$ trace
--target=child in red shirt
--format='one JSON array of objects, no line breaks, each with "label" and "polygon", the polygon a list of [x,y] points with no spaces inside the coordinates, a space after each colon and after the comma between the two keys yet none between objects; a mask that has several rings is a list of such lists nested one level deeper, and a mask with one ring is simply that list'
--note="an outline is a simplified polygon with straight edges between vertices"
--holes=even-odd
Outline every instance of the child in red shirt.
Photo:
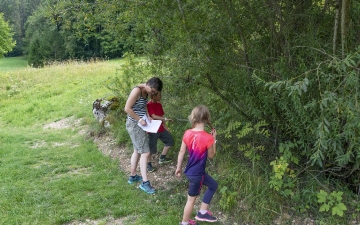
[{"label": "child in red shirt", "polygon": [[160,91],[155,95],[151,95],[151,100],[147,104],[148,113],[152,119],[157,120],[162,120],[162,123],[159,128],[157,133],[149,133],[149,137],[150,155],[149,154],[147,169],[149,173],[155,171],[151,163],[151,155],[157,153],[157,140],[160,139],[164,143],[164,147],[161,155],[159,159],[159,164],[163,164],[166,163],[171,162],[171,159],[166,157],[167,154],[171,146],[174,146],[174,140],[170,133],[170,131],[166,125],[165,121],[172,121],[171,119],[164,117],[164,111],[160,102],[162,96]]},{"label": "child in red shirt", "polygon": [[203,185],[208,187],[204,194],[201,206],[195,218],[196,220],[210,222],[216,222],[217,220],[208,209],[211,200],[218,187],[217,182],[209,175],[205,171],[207,158],[214,158],[216,151],[216,130],[213,128],[210,134],[204,130],[206,124],[210,124],[210,113],[207,107],[203,105],[199,105],[193,109],[189,117],[189,119],[192,125],[192,129],[186,130],[183,136],[182,142],[178,158],[177,168],[174,174],[179,177],[181,176],[182,164],[186,150],[188,150],[189,156],[187,164],[184,173],[189,181],[188,198],[184,209],[182,222],[179,225],[197,225],[196,221],[190,219],[191,214],[197,197],[198,196]]}]

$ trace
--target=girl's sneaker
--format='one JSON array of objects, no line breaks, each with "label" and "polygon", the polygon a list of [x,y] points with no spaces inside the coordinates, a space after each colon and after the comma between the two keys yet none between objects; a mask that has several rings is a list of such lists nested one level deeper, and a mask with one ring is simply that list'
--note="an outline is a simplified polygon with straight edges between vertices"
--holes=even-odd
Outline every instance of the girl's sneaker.
[{"label": "girl's sneaker", "polygon": [[155,169],[156,168],[152,167],[152,165],[147,165],[147,171],[150,173],[155,171]]},{"label": "girl's sneaker", "polygon": [[170,162],[173,160],[170,158],[165,157],[163,158],[159,158],[159,164],[165,164]]},{"label": "girl's sneaker", "polygon": [[202,213],[198,212],[195,218],[196,220],[210,222],[216,222],[217,220],[217,218],[211,215],[213,214],[209,211],[208,211],[204,214],[200,214]]},{"label": "girl's sneaker", "polygon": [[[196,221],[192,220],[189,220],[188,223],[188,225],[199,225]],[[180,225],[183,225],[181,222]]]}]

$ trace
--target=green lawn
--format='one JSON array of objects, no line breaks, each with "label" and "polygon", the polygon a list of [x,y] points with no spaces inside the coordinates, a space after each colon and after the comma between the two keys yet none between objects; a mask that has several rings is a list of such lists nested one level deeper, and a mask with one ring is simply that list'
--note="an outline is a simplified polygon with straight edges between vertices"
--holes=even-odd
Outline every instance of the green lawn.
[{"label": "green lawn", "polygon": [[25,56],[20,56],[22,57],[13,57],[1,58],[0,61],[0,72],[4,71],[8,71],[13,70],[25,68],[27,67],[27,61]]},{"label": "green lawn", "polygon": [[[92,103],[95,99],[105,97],[113,94],[104,86],[116,73],[123,61],[116,60],[107,62],[89,63],[70,63],[38,69],[26,67],[22,69],[0,71],[0,106],[1,110],[0,125],[0,224],[39,224],[43,225],[64,224],[74,221],[94,220],[106,225],[106,219],[110,217],[123,220],[123,224],[160,224],[176,224],[181,217],[183,202],[181,206],[177,203],[178,199],[167,198],[171,193],[164,192],[153,195],[149,195],[132,186],[127,183],[127,174],[118,169],[118,161],[103,155],[97,148],[92,139],[78,132],[87,126],[96,127],[97,123],[92,114]],[[81,123],[64,129],[45,128],[48,124],[65,119],[70,118],[70,124],[76,124],[76,120]],[[13,62],[20,59],[5,59],[6,62]],[[11,63],[6,68],[10,67]]]}]

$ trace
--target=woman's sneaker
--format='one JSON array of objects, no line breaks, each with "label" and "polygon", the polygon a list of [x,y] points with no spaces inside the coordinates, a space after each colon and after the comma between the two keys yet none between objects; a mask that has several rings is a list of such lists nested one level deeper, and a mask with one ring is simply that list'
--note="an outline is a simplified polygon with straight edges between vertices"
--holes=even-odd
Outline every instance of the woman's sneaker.
[{"label": "woman's sneaker", "polygon": [[149,194],[154,194],[156,191],[151,185],[149,181],[145,182],[144,182],[139,186],[141,190],[142,190]]},{"label": "woman's sneaker", "polygon": [[129,185],[130,184],[134,184],[133,183],[142,181],[142,177],[137,175],[137,173],[134,177],[130,176],[128,180]]},{"label": "woman's sneaker", "polygon": [[195,218],[196,220],[210,222],[216,222],[217,220],[217,218],[211,215],[213,214],[209,211],[208,211],[204,214],[200,214],[202,213],[198,212]]},{"label": "woman's sneaker", "polygon": [[[198,225],[198,223],[197,222],[193,220],[189,220],[188,223],[188,225]],[[182,225],[182,223],[179,224]]]}]

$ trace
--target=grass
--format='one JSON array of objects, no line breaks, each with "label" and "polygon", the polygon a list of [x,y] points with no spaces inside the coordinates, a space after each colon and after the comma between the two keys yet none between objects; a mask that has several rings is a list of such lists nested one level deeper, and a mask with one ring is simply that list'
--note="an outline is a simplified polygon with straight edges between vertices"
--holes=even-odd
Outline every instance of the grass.
[{"label": "grass", "polygon": [[1,58],[0,61],[0,72],[9,71],[18,69],[22,69],[27,67],[27,62],[26,57],[22,56],[20,57],[15,57]]},{"label": "grass", "polygon": [[105,84],[109,78],[115,75],[116,68],[120,67],[122,60],[91,63],[69,63],[62,65],[56,65],[41,69],[26,68],[9,70],[0,72],[0,107],[2,111],[0,118],[0,224],[62,224],[77,220],[95,219],[103,219],[110,215],[114,218],[126,217],[125,224],[157,224],[160,217],[163,224],[172,224],[181,217],[177,207],[166,210],[163,204],[153,205],[158,201],[167,205],[169,203],[159,199],[164,193],[153,196],[140,192],[136,187],[127,185],[127,175],[118,169],[118,162],[103,155],[91,139],[78,134],[80,128],[58,129],[45,129],[44,125],[66,118],[71,117],[75,120],[81,118],[83,125],[94,120],[92,113],[92,103],[95,99],[111,95]]}]

